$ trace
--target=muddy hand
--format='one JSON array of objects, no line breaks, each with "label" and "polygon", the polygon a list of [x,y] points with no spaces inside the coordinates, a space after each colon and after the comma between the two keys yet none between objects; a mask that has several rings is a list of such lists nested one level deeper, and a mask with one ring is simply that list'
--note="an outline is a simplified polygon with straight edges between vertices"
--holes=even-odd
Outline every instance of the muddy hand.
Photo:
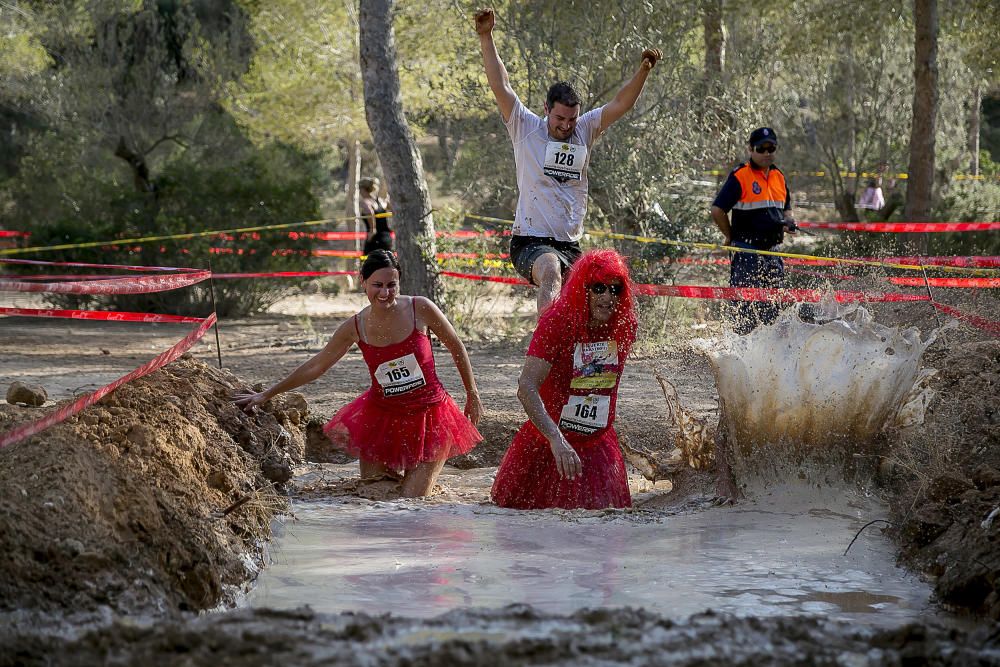
[{"label": "muddy hand", "polygon": [[791,214],[786,212],[782,216],[782,225],[784,228],[785,233],[793,234],[799,231],[799,227],[797,226],[797,222]]},{"label": "muddy hand", "polygon": [[493,8],[487,8],[479,11],[475,14],[475,22],[476,32],[481,35],[491,33],[495,24],[495,16]]},{"label": "muddy hand", "polygon": [[467,398],[464,413],[469,420],[476,426],[477,426],[482,416],[483,408],[481,401],[477,393],[476,394],[468,395]]},{"label": "muddy hand", "polygon": [[641,59],[641,65],[644,69],[649,70],[653,68],[660,59],[662,59],[662,52],[658,49],[647,49],[642,52]]},{"label": "muddy hand", "polygon": [[550,443],[550,447],[556,463],[557,470],[561,478],[573,480],[582,473],[582,463],[576,452],[560,433],[557,443]]},{"label": "muddy hand", "polygon": [[235,394],[231,400],[247,414],[252,414],[261,405],[266,401],[263,392],[240,391]]}]

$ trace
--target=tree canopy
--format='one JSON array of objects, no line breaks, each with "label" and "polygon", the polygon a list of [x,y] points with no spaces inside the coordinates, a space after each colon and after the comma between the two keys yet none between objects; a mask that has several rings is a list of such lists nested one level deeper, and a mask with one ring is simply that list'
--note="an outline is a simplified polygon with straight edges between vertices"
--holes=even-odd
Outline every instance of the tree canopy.
[{"label": "tree canopy", "polygon": [[[149,233],[153,229],[227,228],[237,221],[289,221],[341,211],[348,147],[362,140],[362,173],[382,175],[366,119],[361,73],[358,0],[4,0],[0,8],[0,225],[51,236]],[[547,87],[557,79],[573,82],[589,109],[607,102],[634,70],[643,47],[658,47],[664,53],[635,109],[603,136],[591,164],[590,225],[690,239],[713,238],[707,204],[723,173],[745,157],[745,138],[754,126],[774,126],[782,139],[780,160],[800,204],[818,219],[863,219],[854,205],[860,186],[871,174],[882,180],[890,204],[879,216],[900,219],[916,115],[932,113],[914,108],[915,2],[858,3],[841,0],[792,0],[787,3],[717,0],[570,0],[555,2],[499,0],[495,38],[516,92],[528,107],[540,112]],[[464,0],[394,3],[392,16],[402,106],[424,160],[431,197],[471,211],[509,216],[516,197],[512,152],[485,79],[471,18],[480,3]],[[939,103],[933,113],[934,157],[929,216],[933,219],[994,219],[1000,209],[1000,64],[993,33],[1000,22],[1000,5],[989,0],[959,0],[940,14],[937,49]],[[224,191],[261,189],[272,199],[256,206],[241,196],[240,208],[196,205],[203,215],[182,214],[179,200],[227,173],[231,179],[250,179]]]}]

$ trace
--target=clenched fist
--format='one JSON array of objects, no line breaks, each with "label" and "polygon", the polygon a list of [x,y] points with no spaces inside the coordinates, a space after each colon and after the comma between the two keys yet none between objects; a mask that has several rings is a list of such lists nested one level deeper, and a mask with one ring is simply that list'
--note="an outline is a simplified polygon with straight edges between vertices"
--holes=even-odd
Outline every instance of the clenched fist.
[{"label": "clenched fist", "polygon": [[654,67],[658,60],[662,59],[662,52],[658,49],[647,49],[642,52],[641,59],[641,66],[648,71]]},{"label": "clenched fist", "polygon": [[495,22],[495,16],[493,8],[487,8],[479,11],[475,14],[475,22],[476,32],[481,35],[490,34],[494,28]]}]

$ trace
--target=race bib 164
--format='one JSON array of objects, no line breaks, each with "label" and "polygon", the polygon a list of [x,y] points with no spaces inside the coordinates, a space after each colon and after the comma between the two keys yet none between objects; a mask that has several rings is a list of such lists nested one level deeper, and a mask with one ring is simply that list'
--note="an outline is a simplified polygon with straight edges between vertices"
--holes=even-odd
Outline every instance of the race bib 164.
[{"label": "race bib 164", "polygon": [[611,396],[590,394],[586,396],[579,396],[571,395],[561,412],[559,426],[561,431],[579,433],[585,435],[591,435],[608,426]]}]

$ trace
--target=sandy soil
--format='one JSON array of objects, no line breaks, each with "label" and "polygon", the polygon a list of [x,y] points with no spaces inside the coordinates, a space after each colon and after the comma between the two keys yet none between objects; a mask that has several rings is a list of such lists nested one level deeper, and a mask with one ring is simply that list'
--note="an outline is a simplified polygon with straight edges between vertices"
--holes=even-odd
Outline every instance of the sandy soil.
[{"label": "sandy soil", "polygon": [[[610,664],[634,661],[684,665],[716,662],[782,664],[1000,663],[996,630],[942,631],[917,625],[890,632],[864,630],[808,619],[741,620],[705,615],[680,625],[641,611],[599,610],[551,618],[522,607],[492,612],[458,611],[428,622],[347,614],[325,618],[310,612],[240,611],[193,619],[190,612],[224,606],[255,573],[271,516],[282,512],[292,467],[304,459],[345,462],[317,437],[318,426],[369,383],[361,354],[354,350],[328,375],[254,417],[243,416],[227,399],[237,386],[278,380],[320,348],[343,314],[313,310],[308,316],[279,314],[219,325],[223,370],[215,369],[215,335],[209,335],[189,357],[126,387],[69,421],[0,452],[0,647],[0,664],[160,663],[165,664],[314,664],[334,660],[348,664],[516,664]],[[935,380],[939,393],[928,428],[892,435],[894,448],[882,472],[896,500],[897,526],[909,561],[936,574],[942,600],[996,617],[1000,521],[985,523],[1000,494],[996,380],[1000,367],[996,343],[961,341],[936,353],[947,371]],[[2,322],[0,386],[16,380],[45,386],[51,400],[44,408],[2,407],[0,431],[49,411],[53,404],[117,378],[182,337],[185,327],[7,319]],[[675,445],[656,371],[674,383],[690,418],[712,423],[716,413],[714,382],[707,361],[668,339],[661,350],[633,361],[626,370],[619,401],[618,428],[629,450],[658,453],[652,460],[632,459],[662,476],[677,470],[668,458]],[[495,465],[524,417],[513,391],[527,341],[468,342],[486,410],[481,428],[486,440],[471,453],[452,462],[461,469]],[[645,509],[668,511],[684,499],[710,493],[702,475],[680,475],[677,493],[643,488]],[[377,487],[342,478],[298,483],[299,493],[392,494],[391,484]],[[438,369],[447,387],[459,398],[462,388],[446,351],[438,349]],[[458,486],[442,480],[446,490],[431,501],[445,503]]]}]

